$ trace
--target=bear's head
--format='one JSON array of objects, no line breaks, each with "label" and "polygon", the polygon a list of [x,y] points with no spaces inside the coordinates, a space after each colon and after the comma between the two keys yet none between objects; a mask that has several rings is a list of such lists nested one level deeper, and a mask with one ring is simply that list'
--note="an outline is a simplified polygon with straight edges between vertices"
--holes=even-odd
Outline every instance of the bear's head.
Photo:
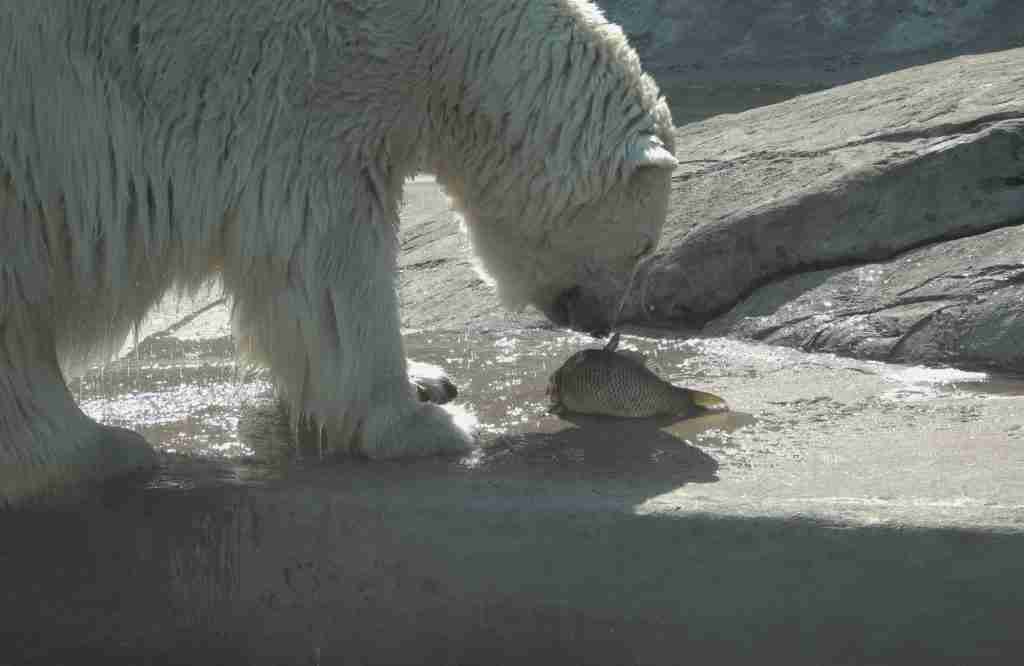
[{"label": "bear's head", "polygon": [[557,323],[601,335],[612,325],[638,262],[657,245],[666,216],[675,146],[671,113],[654,80],[642,71],[639,59],[620,27],[608,22],[596,6],[584,0],[514,0],[508,3],[466,3],[444,19],[442,47],[424,50],[422,78],[427,113],[424,168],[435,174],[462,215],[482,276],[495,286],[504,304],[516,310],[531,303]]},{"label": "bear's head", "polygon": [[[672,152],[671,131],[658,134],[644,131],[634,133],[621,148],[621,158],[593,166],[608,171],[595,178],[606,186],[593,188],[591,196],[580,196],[581,186],[571,187],[557,177],[532,192],[520,193],[513,183],[502,193],[499,187],[488,206],[465,206],[457,196],[452,196],[473,246],[478,273],[496,289],[505,307],[516,310],[530,304],[556,324],[597,335],[605,335],[615,322],[621,302],[629,289],[638,263],[656,248],[667,213],[671,174],[677,162]],[[535,186],[543,180],[539,177],[528,182]]]},{"label": "bear's head", "polygon": [[503,303],[513,310],[529,304],[540,310],[554,323],[597,335],[604,335],[613,324],[639,262],[656,248],[666,216],[671,172],[677,161],[655,134],[639,134],[631,147],[624,166],[629,174],[599,195],[542,218],[543,224],[539,233],[534,233],[537,217],[527,216],[517,219],[493,220],[469,219],[466,226],[478,261],[478,272],[495,287]]}]

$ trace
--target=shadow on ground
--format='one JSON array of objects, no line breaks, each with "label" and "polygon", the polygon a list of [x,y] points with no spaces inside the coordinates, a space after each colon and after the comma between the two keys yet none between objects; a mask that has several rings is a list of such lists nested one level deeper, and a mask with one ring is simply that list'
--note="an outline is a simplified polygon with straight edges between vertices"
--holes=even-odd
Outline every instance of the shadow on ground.
[{"label": "shadow on ground", "polygon": [[750,415],[738,411],[692,418],[664,417],[645,419],[627,419],[567,413],[559,418],[570,426],[551,432],[527,432],[502,435],[489,442],[476,462],[477,467],[504,470],[520,467],[544,467],[547,475],[554,469],[574,470],[579,474],[593,474],[594,478],[625,477],[641,491],[626,504],[635,506],[649,498],[690,482],[701,483],[717,481],[718,463],[713,456],[692,444],[696,437],[708,433],[728,433],[757,421]]},{"label": "shadow on ground", "polygon": [[677,664],[685,661],[874,664],[999,662],[1024,647],[1018,624],[1024,605],[1024,539],[1019,486],[1019,382],[991,383],[970,373],[874,364],[716,340],[625,339],[673,382],[715,391],[741,411],[676,421],[551,417],[542,401],[548,376],[566,357],[592,341],[548,330],[486,334],[420,332],[407,335],[409,354],[448,367],[460,389],[459,403],[479,418],[486,447],[467,457],[379,463],[290,455],[294,437],[264,377],[245,377],[215,349],[191,348],[173,364],[145,357],[88,377],[74,388],[92,415],[141,430],[161,450],[166,464],[154,475],[84,489],[46,504],[1,512],[0,663],[50,665],[100,658],[113,664]]},{"label": "shadow on ground", "polygon": [[[26,664],[84,663],[101,656],[104,663],[281,664],[466,664],[499,663],[673,664],[694,659],[799,663],[979,663],[979,659],[998,660],[1023,648],[1019,630],[1024,576],[1024,535],[989,531],[852,526],[815,520],[726,517],[696,513],[641,515],[625,510],[564,509],[530,499],[562,492],[542,478],[528,484],[432,468],[347,464],[304,470],[285,480],[241,483],[228,471],[206,463],[179,463],[196,482],[190,487],[130,482],[107,484],[61,505],[2,512],[4,592],[0,597],[0,662]],[[690,451],[696,481],[712,479],[714,462]]]}]

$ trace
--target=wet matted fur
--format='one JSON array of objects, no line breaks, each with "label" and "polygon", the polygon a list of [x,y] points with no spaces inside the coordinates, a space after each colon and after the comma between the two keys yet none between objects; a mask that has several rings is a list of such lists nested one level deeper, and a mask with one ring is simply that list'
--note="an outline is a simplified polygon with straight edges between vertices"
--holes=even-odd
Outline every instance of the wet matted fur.
[{"label": "wet matted fur", "polygon": [[0,8],[0,377],[0,503],[70,480],[108,476],[146,461],[151,453],[141,437],[95,423],[78,409],[64,382],[67,364],[112,349],[168,288],[191,289],[218,272],[232,300],[234,327],[252,358],[268,366],[294,417],[318,423],[330,450],[382,458],[462,450],[472,442],[437,405],[419,403],[407,378],[395,286],[398,214],[404,180],[420,172],[433,172],[463,216],[479,265],[511,308],[533,303],[558,322],[596,329],[607,323],[616,292],[640,256],[657,242],[665,215],[674,148],[670,112],[620,29],[584,0],[203,0],[4,2]]}]

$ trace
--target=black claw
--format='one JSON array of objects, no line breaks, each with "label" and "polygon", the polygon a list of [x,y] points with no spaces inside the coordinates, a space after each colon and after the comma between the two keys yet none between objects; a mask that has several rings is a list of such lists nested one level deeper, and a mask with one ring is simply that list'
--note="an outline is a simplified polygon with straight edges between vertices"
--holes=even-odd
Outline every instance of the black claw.
[{"label": "black claw", "polygon": [[431,391],[431,386],[418,382],[415,383],[418,399],[422,402],[433,402],[436,404],[444,404],[452,400],[458,395],[458,391],[455,385],[447,378],[440,379],[441,391]]}]

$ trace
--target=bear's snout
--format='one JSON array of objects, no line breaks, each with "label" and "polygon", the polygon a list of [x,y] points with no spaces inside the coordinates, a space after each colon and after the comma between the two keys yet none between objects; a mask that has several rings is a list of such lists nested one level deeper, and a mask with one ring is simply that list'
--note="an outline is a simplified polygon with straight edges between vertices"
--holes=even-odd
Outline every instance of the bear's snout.
[{"label": "bear's snout", "polygon": [[605,304],[601,298],[577,285],[563,291],[550,307],[544,309],[545,315],[556,325],[584,332],[598,338],[606,337],[610,330],[610,322]]}]

